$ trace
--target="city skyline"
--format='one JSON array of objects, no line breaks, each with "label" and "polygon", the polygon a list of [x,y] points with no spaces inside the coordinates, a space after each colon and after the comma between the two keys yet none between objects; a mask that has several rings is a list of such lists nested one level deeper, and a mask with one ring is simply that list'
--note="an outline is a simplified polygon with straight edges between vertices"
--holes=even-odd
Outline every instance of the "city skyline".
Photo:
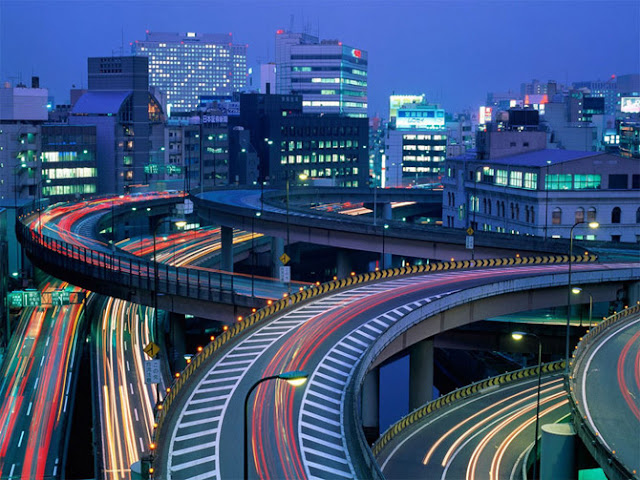
[{"label": "city skyline", "polygon": [[[258,64],[273,61],[276,30],[307,31],[326,39],[338,39],[369,52],[369,115],[388,115],[388,95],[395,93],[425,93],[428,101],[438,103],[448,112],[473,109],[484,103],[487,91],[519,91],[521,83],[535,79],[545,82],[551,79],[563,84],[575,81],[606,79],[613,75],[636,73],[639,69],[640,47],[637,40],[640,29],[640,5],[632,1],[540,2],[432,2],[406,1],[394,2],[393,7],[377,0],[339,2],[332,0],[301,6],[293,1],[281,1],[274,8],[249,0],[217,2],[215,6],[197,0],[182,2],[180,8],[168,1],[153,2],[142,0],[134,2],[17,1],[4,0],[0,6],[0,70],[2,81],[29,83],[30,76],[38,76],[58,104],[68,102],[69,88],[86,86],[86,62],[88,57],[131,54],[130,42],[144,39],[146,30],[208,33],[233,32],[234,42],[248,44],[248,65],[256,72]],[[253,86],[259,88],[259,79],[256,75]],[[608,32],[599,41],[600,32]]]}]

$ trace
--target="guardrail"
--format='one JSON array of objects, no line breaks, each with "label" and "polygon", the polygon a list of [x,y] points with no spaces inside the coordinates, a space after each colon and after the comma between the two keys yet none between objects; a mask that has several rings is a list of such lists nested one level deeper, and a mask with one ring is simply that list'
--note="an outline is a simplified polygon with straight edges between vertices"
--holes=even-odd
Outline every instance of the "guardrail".
[{"label": "guardrail", "polygon": [[[248,316],[211,342],[199,352],[173,382],[157,411],[156,418],[156,426],[153,437],[153,444],[157,446],[157,440],[167,414],[182,388],[200,367],[214,354],[230,341],[257,324],[295,305],[341,289],[397,276],[408,276],[422,273],[471,268],[524,265],[534,265],[568,263],[569,259],[568,255],[556,255],[554,256],[519,257],[495,259],[468,260],[415,265],[372,272],[337,280],[314,286],[277,301]],[[572,256],[572,263],[591,262],[597,260],[594,255]]]},{"label": "guardrail", "polygon": [[574,351],[570,365],[571,369],[569,378],[565,379],[570,401],[569,403],[572,413],[574,428],[593,457],[602,468],[609,479],[625,479],[637,478],[637,472],[629,468],[620,461],[616,454],[604,445],[600,436],[590,428],[589,424],[585,420],[584,412],[580,408],[581,404],[575,395],[576,369],[588,347],[602,335],[608,332],[611,327],[621,321],[640,313],[640,304],[633,306],[606,318],[597,325],[589,330],[580,340]]},{"label": "guardrail", "polygon": [[560,361],[544,364],[540,367],[536,366],[523,369],[489,378],[472,384],[453,391],[412,411],[387,429],[374,444],[371,448],[373,455],[377,456],[388,443],[405,429],[423,418],[453,404],[458,401],[466,399],[471,396],[481,393],[486,388],[508,384],[532,377],[537,377],[540,368],[542,368],[542,373],[547,374],[564,371],[565,360]]}]

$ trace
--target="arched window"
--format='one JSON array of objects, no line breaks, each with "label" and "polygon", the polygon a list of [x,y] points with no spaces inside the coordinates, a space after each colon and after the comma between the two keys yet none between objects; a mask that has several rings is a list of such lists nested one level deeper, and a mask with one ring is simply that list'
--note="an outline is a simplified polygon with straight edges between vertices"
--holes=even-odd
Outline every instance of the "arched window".
[{"label": "arched window", "polygon": [[584,213],[585,215],[585,212],[583,208],[580,207],[576,209],[575,214],[575,223],[584,222],[585,218]]},{"label": "arched window", "polygon": [[483,209],[484,213],[488,213],[487,210],[487,201],[485,197],[483,200]]},{"label": "arched window", "polygon": [[621,222],[621,209],[618,207],[614,207],[611,214],[611,223],[618,224]]},{"label": "arched window", "polygon": [[588,211],[587,212],[587,222],[592,222],[596,221],[596,208],[594,207],[589,207]]},{"label": "arched window", "polygon": [[528,224],[530,216],[529,210],[529,206],[525,206],[525,220]]},{"label": "arched window", "polygon": [[519,204],[516,204],[515,209],[516,220],[519,220],[519,212],[520,214]]},{"label": "arched window", "polygon": [[488,209],[488,214],[490,215],[492,214],[492,210],[491,201],[490,199],[487,203]]},{"label": "arched window", "polygon": [[640,207],[639,207],[636,212],[636,223],[639,224],[640,224]]},{"label": "arched window", "polygon": [[531,223],[535,223],[535,211],[533,205],[530,210]]},{"label": "arched window", "polygon": [[515,219],[515,211],[514,204],[512,201],[510,204],[511,219]]},{"label": "arched window", "polygon": [[561,225],[562,221],[562,210],[557,207],[553,210],[552,215],[552,224],[555,225]]}]

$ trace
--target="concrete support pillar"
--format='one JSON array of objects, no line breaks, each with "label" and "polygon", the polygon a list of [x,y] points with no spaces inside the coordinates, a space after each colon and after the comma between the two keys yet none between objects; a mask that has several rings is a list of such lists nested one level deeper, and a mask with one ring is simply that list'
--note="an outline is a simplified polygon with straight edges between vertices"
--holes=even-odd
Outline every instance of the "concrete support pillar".
[{"label": "concrete support pillar", "polygon": [[637,282],[629,284],[627,294],[628,301],[628,305],[631,306],[635,305],[636,303],[640,301],[640,282]]},{"label": "concrete support pillar", "polygon": [[433,362],[434,348],[432,339],[425,339],[413,345],[410,349],[409,384],[409,410],[411,411],[423,405],[433,399],[433,387],[434,369]]},{"label": "concrete support pillar", "polygon": [[382,206],[382,212],[383,218],[384,220],[388,220],[392,219],[392,212],[391,203],[384,203]]},{"label": "concrete support pillar", "polygon": [[362,388],[362,424],[365,437],[370,445],[379,437],[379,394],[380,370],[376,367],[367,373]]},{"label": "concrete support pillar", "polygon": [[233,229],[229,227],[221,226],[221,270],[233,272]]},{"label": "concrete support pillar", "polygon": [[348,277],[352,270],[352,266],[351,259],[349,255],[348,251],[342,249],[337,251],[336,256],[336,274],[339,279]]},{"label": "concrete support pillar", "polygon": [[279,268],[282,264],[279,258],[284,252],[284,239],[276,237],[272,237],[271,241],[272,265],[272,277],[277,278],[279,277]]},{"label": "concrete support pillar", "polygon": [[541,429],[540,480],[568,480],[577,478],[577,470],[575,454],[576,440],[576,433],[571,424],[564,423],[543,425]]}]

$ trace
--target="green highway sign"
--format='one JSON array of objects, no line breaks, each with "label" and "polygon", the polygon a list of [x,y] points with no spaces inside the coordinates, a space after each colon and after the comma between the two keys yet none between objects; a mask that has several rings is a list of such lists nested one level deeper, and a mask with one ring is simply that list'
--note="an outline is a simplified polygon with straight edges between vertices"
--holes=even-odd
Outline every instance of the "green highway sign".
[{"label": "green highway sign", "polygon": [[71,292],[63,290],[58,291],[51,291],[51,301],[52,305],[56,306],[67,305],[71,303],[70,296]]},{"label": "green highway sign", "polygon": [[9,293],[9,302],[10,308],[23,308],[24,304],[23,293],[22,291],[15,291]]},{"label": "green highway sign", "polygon": [[23,296],[24,298],[24,306],[29,307],[37,307],[41,306],[41,295],[39,291],[25,291]]}]

